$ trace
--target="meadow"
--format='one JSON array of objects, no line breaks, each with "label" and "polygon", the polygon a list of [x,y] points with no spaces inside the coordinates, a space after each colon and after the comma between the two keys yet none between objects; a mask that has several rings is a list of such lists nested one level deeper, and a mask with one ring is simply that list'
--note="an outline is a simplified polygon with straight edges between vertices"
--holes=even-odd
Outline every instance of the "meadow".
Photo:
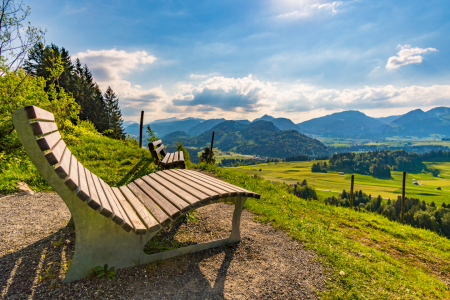
[{"label": "meadow", "polygon": [[261,199],[248,198],[245,207],[258,215],[256,219],[262,222],[269,222],[273,227],[285,230],[294,240],[298,240],[307,248],[313,250],[319,255],[318,260],[324,263],[325,271],[331,280],[328,291],[321,295],[320,299],[450,299],[449,283],[450,267],[450,244],[448,239],[434,232],[390,221],[383,216],[373,213],[361,213],[346,208],[327,205],[320,201],[307,201],[288,193],[282,186],[273,184],[265,180],[251,177],[246,174],[235,172],[236,168],[220,168],[208,165],[199,166],[215,173],[224,180],[261,194]]},{"label": "meadow", "polygon": [[[337,195],[344,190],[350,191],[350,186],[351,174],[339,175],[338,172],[329,171],[328,173],[315,173],[311,172],[312,161],[304,162],[287,162],[269,163],[231,168],[236,171],[251,175],[257,174],[267,180],[280,182],[288,184],[295,184],[306,179],[309,185],[314,185],[319,195],[326,197],[333,195]],[[417,198],[428,203],[434,202],[438,207],[443,203],[450,204],[450,162],[439,162],[437,163],[425,163],[440,170],[439,178],[433,176],[429,173],[407,174],[406,185],[406,196],[410,198]],[[366,193],[375,196],[381,195],[384,199],[395,199],[401,195],[402,181],[402,172],[391,171],[392,179],[381,179],[366,175],[355,174],[355,190],[361,190]],[[419,182],[420,185],[413,185],[413,179]],[[439,186],[443,190],[436,190]]]}]

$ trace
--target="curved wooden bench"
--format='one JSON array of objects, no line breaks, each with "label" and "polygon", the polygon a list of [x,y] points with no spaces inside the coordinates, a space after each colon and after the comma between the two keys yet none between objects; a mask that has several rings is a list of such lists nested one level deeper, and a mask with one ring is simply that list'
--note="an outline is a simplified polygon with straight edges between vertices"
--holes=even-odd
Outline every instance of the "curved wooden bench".
[{"label": "curved wooden bench", "polygon": [[[258,194],[195,171],[182,169],[161,171],[147,175],[119,188],[111,187],[81,164],[65,145],[58,130],[53,114],[34,106],[28,106],[13,113],[13,122],[19,138],[27,154],[43,177],[62,198],[71,212],[76,231],[75,252],[64,282],[69,282],[87,277],[93,267],[107,264],[112,267],[121,268],[133,266],[137,263],[147,263],[183,254],[195,252],[240,241],[240,216],[247,197],[260,198]],[[165,225],[186,213],[198,207],[217,202],[235,203],[231,234],[228,238],[149,255],[143,252],[144,245]]]},{"label": "curved wooden bench", "polygon": [[[164,144],[163,146],[161,139],[156,141],[148,144],[149,151],[150,151],[156,165],[161,169],[169,169],[178,167],[179,168],[185,169],[185,164],[183,151],[177,151],[173,153],[165,153],[164,148]],[[159,156],[160,154],[162,158],[162,161]]]}]

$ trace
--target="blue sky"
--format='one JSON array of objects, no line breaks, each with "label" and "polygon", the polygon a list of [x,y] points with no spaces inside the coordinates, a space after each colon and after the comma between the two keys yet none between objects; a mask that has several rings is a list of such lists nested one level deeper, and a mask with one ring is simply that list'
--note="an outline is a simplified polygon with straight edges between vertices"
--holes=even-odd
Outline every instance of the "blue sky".
[{"label": "blue sky", "polygon": [[46,41],[67,49],[71,55],[86,63],[103,91],[109,86],[117,93],[125,120],[137,120],[141,110],[145,110],[146,121],[174,117],[187,117],[241,119],[252,119],[268,114],[277,117],[286,117],[298,122],[343,110],[357,109],[376,117],[403,113],[416,108],[428,109],[438,106],[450,106],[450,1],[320,1],[316,0],[236,1],[68,1],[40,0],[26,2],[31,8],[30,23],[47,29]]}]

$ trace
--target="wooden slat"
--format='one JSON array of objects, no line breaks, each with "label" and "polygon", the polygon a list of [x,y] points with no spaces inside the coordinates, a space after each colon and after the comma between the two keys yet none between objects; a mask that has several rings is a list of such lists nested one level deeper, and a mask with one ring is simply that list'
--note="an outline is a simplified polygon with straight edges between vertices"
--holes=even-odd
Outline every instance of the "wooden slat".
[{"label": "wooden slat", "polygon": [[164,148],[164,145],[160,145],[155,151],[156,153],[160,153]]},{"label": "wooden slat", "polygon": [[55,165],[55,171],[57,174],[61,179],[65,179],[69,174],[70,168],[70,159],[72,154],[71,154],[70,150],[66,147],[63,154],[61,159],[59,163]]},{"label": "wooden slat", "polygon": [[78,161],[78,167],[79,181],[79,185],[76,194],[82,201],[88,201],[90,197],[89,190],[86,178],[85,169],[83,165]]},{"label": "wooden slat", "polygon": [[184,155],[183,151],[180,151],[179,158],[179,164],[178,162],[179,167],[183,169],[185,168]]},{"label": "wooden slat", "polygon": [[154,217],[150,214],[146,208],[136,197],[128,188],[127,186],[123,186],[119,188],[122,193],[140,217],[143,222],[147,227],[150,232],[152,232],[156,231],[160,229],[160,225]]},{"label": "wooden slat", "polygon": [[61,138],[59,131],[56,131],[43,137],[38,139],[37,140],[38,145],[42,151],[50,150]]},{"label": "wooden slat", "polygon": [[223,186],[227,187],[232,188],[244,194],[240,194],[240,195],[244,195],[249,197],[253,197],[259,199],[260,195],[254,192],[250,191],[238,186],[233,185],[227,182],[221,180],[217,178],[209,176],[200,172],[198,172],[191,170],[184,170],[190,173],[196,174],[199,176],[217,183]]},{"label": "wooden slat", "polygon": [[167,153],[164,158],[161,162],[161,163],[166,164],[170,156],[170,153]]},{"label": "wooden slat", "polygon": [[177,169],[176,171],[187,176],[203,181],[208,184],[217,188],[222,189],[230,193],[230,196],[244,195],[246,194],[238,190],[237,189],[222,185],[220,182],[216,182],[207,178],[206,179],[203,175],[198,172],[188,172],[188,170]]},{"label": "wooden slat", "polygon": [[116,206],[121,215],[123,219],[122,228],[127,232],[131,231],[133,228],[132,224],[131,224],[130,220],[126,214],[122,206],[114,193],[109,185],[106,184],[106,188],[108,192],[108,194],[113,200],[116,204]]},{"label": "wooden slat", "polygon": [[[189,185],[188,185],[164,172],[157,172],[156,174],[161,177],[192,195],[200,200],[203,205],[208,204],[212,199],[212,197]],[[220,198],[219,194],[209,191],[216,196],[215,197],[214,199],[218,199]],[[202,188],[201,185],[200,188]]]},{"label": "wooden slat", "polygon": [[168,171],[190,181],[198,184],[220,194],[220,197],[226,197],[230,196],[230,193],[227,191],[223,189],[217,187],[213,185],[207,183],[192,176],[187,176],[186,174],[179,172],[177,171],[179,170],[170,170]]},{"label": "wooden slat", "polygon": [[153,179],[148,176],[144,176],[140,179],[142,179],[146,182],[166,199],[169,201],[180,210],[184,213],[185,213],[191,210],[192,208],[189,203],[188,203],[173,193]]},{"label": "wooden slat", "polygon": [[51,121],[55,121],[55,119],[53,113],[47,111],[35,106],[25,106],[25,108],[24,108],[28,119],[39,120]]},{"label": "wooden slat", "polygon": [[108,188],[109,186],[103,180],[99,178],[99,181],[103,189],[103,191],[109,203],[113,213],[112,221],[121,226],[124,224],[124,219],[122,215],[120,210],[118,209],[117,204],[115,198],[110,192]]},{"label": "wooden slat", "polygon": [[124,212],[128,218],[133,230],[135,234],[139,235],[143,235],[147,232],[146,228],[137,215],[130,204],[128,202],[118,188],[114,187],[111,188],[122,207]]},{"label": "wooden slat", "polygon": [[64,182],[67,187],[72,191],[77,189],[78,185],[78,162],[74,155],[71,156],[70,170],[69,174],[65,181]]},{"label": "wooden slat", "polygon": [[158,140],[153,142],[152,141],[152,145],[156,147],[157,146],[163,142],[160,140]]},{"label": "wooden slat", "polygon": [[85,167],[84,171],[86,176],[86,180],[89,188],[90,198],[90,199],[87,204],[92,208],[95,210],[100,209],[101,209],[101,203],[98,197],[98,196],[94,182],[92,176],[91,172],[87,169]]},{"label": "wooden slat", "polygon": [[30,124],[34,135],[42,135],[58,130],[56,123],[52,122],[34,122]]},{"label": "wooden slat", "polygon": [[175,219],[181,216],[181,211],[163,197],[159,194],[150,186],[144,181],[142,179],[138,179],[133,182],[148,195],[163,211],[173,219]]},{"label": "wooden slat", "polygon": [[59,162],[66,147],[66,145],[65,143],[62,139],[57,142],[57,143],[50,151],[45,154],[45,156],[50,165],[54,165],[58,163]]},{"label": "wooden slat", "polygon": [[230,184],[226,184],[226,183],[220,180],[207,175],[203,174],[199,172],[188,170],[181,171],[187,174],[190,174],[195,177],[203,180],[206,182],[210,183],[225,189],[228,191],[232,192],[236,192],[238,196],[246,196],[248,193],[242,189],[236,186]]},{"label": "wooden slat", "polygon": [[174,156],[174,153],[170,153],[169,160],[168,158],[167,164],[172,164]]},{"label": "wooden slat", "polygon": [[200,197],[200,199],[195,197],[182,189],[176,186],[167,180],[155,173],[153,173],[146,176],[142,178],[145,182],[147,177],[149,177],[153,179],[163,186],[164,187],[179,197],[190,204],[193,208],[200,207],[202,203]]},{"label": "wooden slat", "polygon": [[133,183],[129,183],[127,186],[145,206],[147,208],[157,221],[163,225],[165,225],[171,222],[171,220],[169,216],[165,214],[163,210],[156,205],[154,201],[145,194],[137,185]]},{"label": "wooden slat", "polygon": [[179,159],[178,158],[178,151],[174,153],[173,163],[175,164],[178,163]]},{"label": "wooden slat", "polygon": [[165,171],[158,172],[164,174],[172,178],[181,184],[185,184],[185,185],[193,188],[211,197],[212,200],[220,199],[221,195],[219,192],[217,192],[209,189],[203,185],[198,184],[194,182],[168,170],[163,170]]},{"label": "wooden slat", "polygon": [[92,174],[93,181],[95,185],[95,186],[101,206],[99,210],[100,213],[106,217],[110,217],[113,216],[113,212],[111,207],[104,193],[98,177],[94,174]]}]

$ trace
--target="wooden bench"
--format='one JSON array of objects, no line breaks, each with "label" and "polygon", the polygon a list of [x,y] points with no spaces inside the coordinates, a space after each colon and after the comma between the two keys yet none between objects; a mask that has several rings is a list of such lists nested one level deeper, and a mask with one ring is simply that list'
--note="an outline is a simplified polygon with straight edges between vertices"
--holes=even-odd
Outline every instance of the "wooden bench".
[{"label": "wooden bench", "polygon": [[[173,153],[165,153],[164,149],[164,145],[163,145],[161,140],[159,140],[148,144],[148,147],[154,160],[154,163],[161,169],[169,169],[179,167],[177,168],[185,169],[184,155],[182,151],[178,151]],[[162,161],[159,156],[160,154],[162,158]]]},{"label": "wooden bench", "polygon": [[[247,197],[260,198],[258,194],[195,171],[182,169],[158,171],[147,175],[125,186],[117,187],[110,186],[82,165],[66,146],[59,133],[53,115],[49,112],[33,106],[28,106],[13,113],[13,122],[19,138],[27,154],[43,177],[62,198],[71,212],[75,227],[76,235],[75,252],[64,282],[69,282],[87,277],[94,267],[107,264],[111,267],[122,268],[133,266],[138,263],[148,263],[188,253],[195,252],[240,241],[240,216]],[[189,246],[164,252],[148,255],[143,252],[144,245],[160,231],[162,227],[195,208],[218,202],[235,203],[231,234],[229,238]]]}]

